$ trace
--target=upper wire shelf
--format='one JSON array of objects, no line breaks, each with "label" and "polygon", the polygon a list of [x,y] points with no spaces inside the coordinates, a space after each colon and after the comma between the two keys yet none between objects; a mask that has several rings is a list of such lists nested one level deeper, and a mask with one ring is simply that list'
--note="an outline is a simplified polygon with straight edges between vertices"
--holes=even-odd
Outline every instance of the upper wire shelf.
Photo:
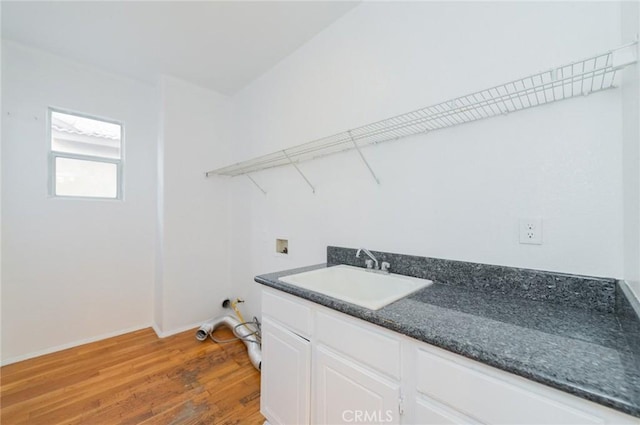
[{"label": "upper wire shelf", "polygon": [[309,185],[315,189],[296,165],[301,162],[353,149],[357,149],[376,181],[378,180],[373,171],[360,151],[362,147],[496,116],[614,88],[617,71],[636,61],[637,40],[613,50],[496,86],[452,99],[430,106],[282,150],[207,172],[206,176],[215,175],[238,176],[280,166],[293,165]]}]

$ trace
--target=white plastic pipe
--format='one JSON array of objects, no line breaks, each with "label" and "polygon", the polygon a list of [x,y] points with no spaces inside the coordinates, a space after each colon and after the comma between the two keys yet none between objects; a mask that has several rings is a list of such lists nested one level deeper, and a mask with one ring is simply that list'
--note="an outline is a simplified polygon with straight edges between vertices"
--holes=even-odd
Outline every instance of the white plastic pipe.
[{"label": "white plastic pipe", "polygon": [[249,338],[256,338],[246,326],[238,326],[241,324],[238,319],[228,315],[226,316],[221,316],[210,320],[202,324],[196,333],[196,339],[203,341],[207,339],[211,333],[221,326],[224,325],[231,329],[235,335],[245,343],[251,363],[257,370],[261,370],[261,351],[260,344],[256,341],[249,340]]}]

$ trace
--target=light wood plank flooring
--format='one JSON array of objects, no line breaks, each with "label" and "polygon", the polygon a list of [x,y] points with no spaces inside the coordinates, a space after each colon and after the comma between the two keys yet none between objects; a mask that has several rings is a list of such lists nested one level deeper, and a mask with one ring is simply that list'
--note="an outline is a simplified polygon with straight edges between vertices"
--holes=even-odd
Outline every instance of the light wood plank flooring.
[{"label": "light wood plank flooring", "polygon": [[[5,425],[34,424],[88,424],[92,425],[109,424],[263,424],[264,418],[259,414],[260,374],[250,363],[243,343],[239,341],[226,344],[216,344],[211,341],[200,342],[195,339],[195,331],[189,331],[160,340],[150,328],[139,331],[62,351],[6,366],[0,369],[0,424]],[[221,338],[229,338],[233,336],[227,328],[215,332]]]}]

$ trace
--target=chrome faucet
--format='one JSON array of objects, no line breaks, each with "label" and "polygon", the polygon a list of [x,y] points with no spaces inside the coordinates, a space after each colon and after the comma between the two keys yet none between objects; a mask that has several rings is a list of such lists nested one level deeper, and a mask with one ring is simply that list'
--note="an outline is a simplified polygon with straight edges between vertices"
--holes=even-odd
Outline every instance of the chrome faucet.
[{"label": "chrome faucet", "polygon": [[356,258],[360,258],[361,251],[371,258],[365,261],[366,266],[368,270],[389,273],[389,269],[390,265],[388,262],[383,262],[381,270],[379,266],[378,261],[374,255],[368,250],[364,248],[359,248],[356,254]]}]

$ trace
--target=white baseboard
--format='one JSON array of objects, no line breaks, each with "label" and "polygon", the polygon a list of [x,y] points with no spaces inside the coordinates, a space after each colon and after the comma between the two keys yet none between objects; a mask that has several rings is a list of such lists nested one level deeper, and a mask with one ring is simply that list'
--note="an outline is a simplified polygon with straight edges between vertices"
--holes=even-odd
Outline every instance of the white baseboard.
[{"label": "white baseboard", "polygon": [[14,357],[0,360],[0,366],[4,366],[33,358],[86,344],[121,335],[137,331],[151,327],[155,327],[151,324],[146,324],[146,325],[130,328],[120,330],[84,339],[56,346]]},{"label": "white baseboard", "polygon": [[[194,330],[200,327],[200,326],[204,321],[182,326],[171,330],[165,331],[161,331],[157,325],[157,324],[153,323],[152,326],[153,329],[159,338],[164,338],[183,332],[190,330]],[[195,339],[195,332],[194,337]]]},{"label": "white baseboard", "polygon": [[187,325],[167,331],[161,331],[156,323],[130,328],[120,330],[76,341],[69,343],[56,346],[14,357],[4,360],[0,360],[0,366],[4,366],[33,358],[86,344],[121,335],[151,327],[159,338],[165,338],[185,331],[197,329],[203,322],[203,321]]}]

